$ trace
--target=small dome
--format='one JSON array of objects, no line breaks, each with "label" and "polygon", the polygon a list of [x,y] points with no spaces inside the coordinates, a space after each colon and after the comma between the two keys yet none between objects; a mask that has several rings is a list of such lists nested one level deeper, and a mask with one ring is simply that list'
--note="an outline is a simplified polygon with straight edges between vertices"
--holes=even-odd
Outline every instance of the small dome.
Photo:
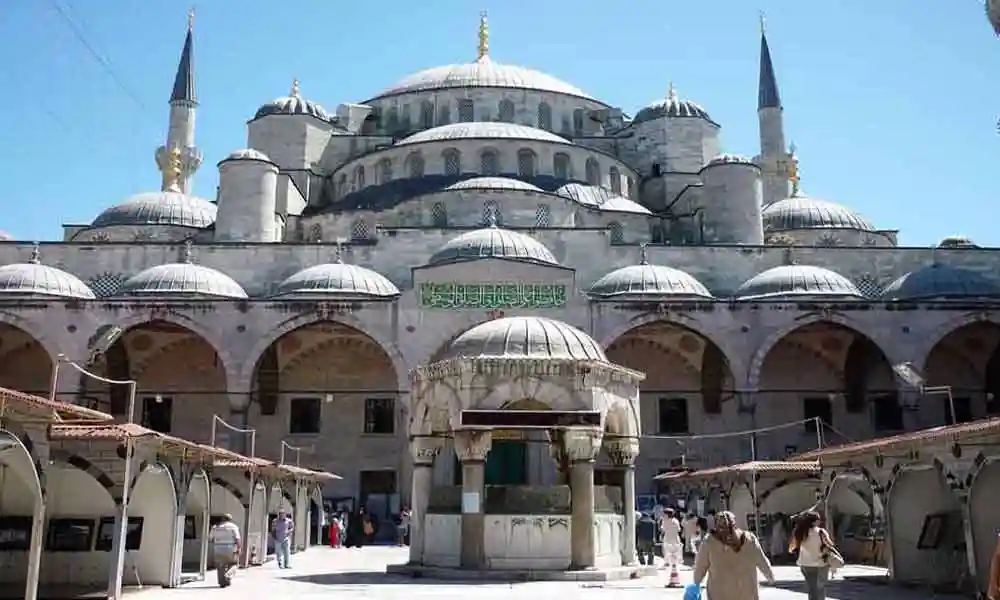
[{"label": "small dome", "polygon": [[678,98],[671,85],[667,98],[652,103],[640,109],[632,121],[633,125],[666,117],[671,118],[699,118],[712,121],[707,111],[695,102]]},{"label": "small dome", "polygon": [[547,318],[527,316],[497,319],[479,325],[461,335],[453,341],[444,356],[444,360],[461,357],[474,358],[501,358],[518,359],[523,358],[546,359],[608,361],[599,344],[588,334],[563,322]]},{"label": "small dome", "polygon": [[92,222],[91,227],[160,225],[186,227],[202,229],[212,226],[215,222],[217,211],[216,205],[206,200],[174,191],[162,191],[136,195],[129,199],[125,203],[106,209]]},{"label": "small dome", "polygon": [[824,268],[804,265],[787,265],[769,269],[751,278],[738,288],[734,295],[740,300],[775,299],[802,297],[862,298],[863,296],[855,285],[844,276]]},{"label": "small dome", "polygon": [[672,298],[684,298],[713,299],[712,295],[703,284],[692,276],[680,270],[665,266],[647,264],[643,264],[623,267],[605,275],[592,285],[588,292],[591,297],[612,299],[632,297],[668,296]]},{"label": "small dome", "polygon": [[272,162],[270,158],[265,154],[258,150],[250,148],[245,148],[236,150],[229,154],[225,160],[253,160],[265,162]]},{"label": "small dome", "polygon": [[948,236],[941,240],[938,245],[939,248],[947,248],[951,249],[956,248],[976,248],[980,247],[967,237],[961,236]]},{"label": "small dome", "polygon": [[312,266],[297,272],[282,282],[278,287],[275,296],[311,295],[358,296],[384,298],[399,296],[400,292],[394,284],[382,275],[372,270],[354,265],[337,262]]},{"label": "small dome", "polygon": [[1000,286],[979,273],[965,269],[938,264],[921,268],[906,274],[894,281],[883,290],[882,298],[886,300],[903,301],[946,299],[1000,297]]},{"label": "small dome", "polygon": [[553,254],[540,242],[525,234],[496,227],[489,227],[462,234],[450,240],[432,255],[427,264],[434,265],[478,260],[490,258],[556,266],[560,265]]},{"label": "small dome", "polygon": [[397,142],[396,146],[429,142],[469,139],[501,139],[526,140],[566,144],[570,144],[568,140],[548,131],[528,126],[501,122],[463,122],[440,126],[415,133]]},{"label": "small dome", "polygon": [[542,189],[530,183],[516,179],[504,177],[488,177],[477,177],[457,182],[446,187],[445,189],[453,191],[460,190],[482,190],[505,191],[543,192]]},{"label": "small dome", "polygon": [[45,296],[87,300],[96,298],[93,292],[85,283],[75,276],[60,269],[40,264],[37,248],[33,251],[31,260],[27,263],[8,264],[0,267],[0,297],[19,296]]},{"label": "small dome", "polygon": [[321,105],[303,98],[300,92],[299,83],[295,79],[289,96],[278,98],[260,107],[255,114],[254,119],[272,115],[308,115],[327,122],[331,121],[331,117]]},{"label": "small dome", "polygon": [[568,198],[582,205],[602,211],[623,212],[642,214],[651,214],[649,210],[634,201],[614,193],[606,188],[578,183],[568,183],[555,190],[555,194]]},{"label": "small dome", "polygon": [[486,55],[472,63],[445,65],[418,72],[398,81],[367,102],[388,96],[416,92],[426,92],[445,89],[485,87],[530,90],[557,93],[588,99],[593,99],[580,89],[549,75],[527,68],[494,62]]},{"label": "small dome", "polygon": [[131,296],[158,296],[187,295],[220,298],[243,299],[247,298],[247,294],[239,284],[228,276],[214,269],[188,262],[181,262],[155,266],[144,270],[125,281],[116,294]]},{"label": "small dome", "polygon": [[706,167],[727,164],[740,164],[758,166],[751,158],[740,155],[728,154],[722,154],[713,158],[705,165]]},{"label": "small dome", "polygon": [[796,196],[773,203],[763,209],[764,232],[774,232],[809,229],[847,229],[868,232],[875,232],[874,226],[851,209],[835,203],[804,197]]}]

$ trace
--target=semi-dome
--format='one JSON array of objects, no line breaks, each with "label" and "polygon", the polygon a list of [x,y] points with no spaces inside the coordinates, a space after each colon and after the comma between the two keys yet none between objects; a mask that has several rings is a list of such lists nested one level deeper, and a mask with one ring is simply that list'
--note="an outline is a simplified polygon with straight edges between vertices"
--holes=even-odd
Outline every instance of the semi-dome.
[{"label": "semi-dome", "polygon": [[300,91],[299,82],[294,80],[289,96],[278,98],[260,107],[255,114],[254,119],[272,115],[302,115],[311,116],[324,121],[331,121],[329,113],[320,105],[304,98]]},{"label": "semi-dome", "polygon": [[275,296],[297,296],[301,295],[314,296],[339,296],[385,298],[396,297],[401,293],[394,284],[382,275],[372,270],[355,265],[338,262],[312,266],[297,272],[286,279],[278,286]]},{"label": "semi-dome", "polygon": [[399,141],[396,145],[403,145],[439,141],[444,141],[468,139],[501,139],[526,140],[568,144],[568,140],[548,131],[524,125],[500,122],[463,122],[439,126],[416,133]]},{"label": "semi-dome", "polygon": [[444,188],[449,191],[470,190],[516,191],[529,192],[543,192],[542,189],[530,183],[517,179],[505,177],[485,176],[487,177],[476,177],[457,182]]},{"label": "semi-dome", "polygon": [[666,117],[671,118],[698,118],[713,121],[706,110],[695,102],[678,98],[672,86],[666,98],[652,103],[639,110],[631,122],[637,124]]},{"label": "semi-dome", "polygon": [[33,252],[31,260],[27,263],[8,264],[0,267],[0,297],[22,296],[43,296],[85,300],[94,299],[95,295],[89,286],[75,276],[60,269],[40,264],[37,247]]},{"label": "semi-dome", "polygon": [[941,240],[938,245],[939,248],[978,248],[979,246],[966,236],[948,236]]},{"label": "semi-dome", "polygon": [[812,229],[847,229],[874,233],[875,229],[872,224],[852,210],[839,204],[801,196],[795,196],[771,204],[764,209],[762,215],[765,232]]},{"label": "semi-dome", "polygon": [[882,298],[886,300],[905,301],[970,298],[1000,298],[1000,285],[973,271],[945,265],[935,264],[907,273],[890,284],[883,290]]},{"label": "semi-dome", "polygon": [[799,297],[861,298],[864,297],[854,283],[838,273],[820,267],[801,265],[786,265],[769,269],[753,277],[740,286],[734,294],[738,299],[744,300],[767,299],[777,299]]},{"label": "semi-dome", "polygon": [[641,205],[631,200],[613,192],[604,187],[588,185],[579,183],[568,183],[555,190],[556,194],[588,207],[604,211],[627,212],[641,214],[651,214],[649,210]]},{"label": "semi-dome", "polygon": [[543,317],[526,316],[505,318],[489,321],[473,328],[456,338],[443,356],[445,360],[461,357],[474,358],[545,359],[607,361],[605,354],[598,343],[586,333],[563,322]]},{"label": "semi-dome", "polygon": [[239,299],[244,299],[248,297],[242,287],[230,277],[214,269],[188,262],[181,262],[155,266],[144,270],[125,281],[119,289],[117,294],[131,296],[171,296],[176,295]]},{"label": "semi-dome", "polygon": [[589,296],[604,299],[622,299],[630,297],[661,297],[666,296],[677,299],[713,299],[712,295],[702,283],[692,276],[683,271],[666,266],[644,263],[642,264],[623,267],[605,275],[595,282],[588,291]]},{"label": "semi-dome", "polygon": [[91,227],[126,226],[144,226],[153,225],[186,227],[203,229],[212,226],[216,220],[217,208],[212,202],[174,190],[139,194],[116,206],[106,209],[91,223]]},{"label": "semi-dome", "polygon": [[234,160],[252,160],[264,162],[272,162],[270,158],[264,153],[256,149],[248,148],[234,150],[226,157],[225,161]]},{"label": "semi-dome", "polygon": [[450,240],[432,255],[427,264],[434,265],[478,260],[489,258],[558,266],[558,262],[552,253],[540,242],[525,234],[493,226],[464,233]]}]

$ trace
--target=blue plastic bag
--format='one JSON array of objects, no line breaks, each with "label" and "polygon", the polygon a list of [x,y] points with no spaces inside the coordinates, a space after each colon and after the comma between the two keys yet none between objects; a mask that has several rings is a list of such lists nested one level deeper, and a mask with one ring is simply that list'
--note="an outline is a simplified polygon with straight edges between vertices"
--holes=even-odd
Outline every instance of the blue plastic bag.
[{"label": "blue plastic bag", "polygon": [[683,600],[701,600],[701,586],[693,583],[686,586],[684,593]]}]

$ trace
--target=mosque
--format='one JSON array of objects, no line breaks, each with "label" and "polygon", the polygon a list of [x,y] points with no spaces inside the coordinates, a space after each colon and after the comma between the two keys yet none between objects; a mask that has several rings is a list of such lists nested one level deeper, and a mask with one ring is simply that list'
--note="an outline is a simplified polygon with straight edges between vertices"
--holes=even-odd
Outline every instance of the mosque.
[{"label": "mosque", "polygon": [[[737,463],[751,458],[747,438],[711,438],[720,433],[797,423],[756,438],[753,457],[775,460],[812,450],[821,442],[864,439],[1000,414],[1000,253],[961,237],[945,237],[934,247],[900,247],[890,223],[877,226],[850,207],[809,196],[800,184],[798,159],[787,143],[777,74],[765,31],[761,33],[757,112],[761,144],[745,155],[723,153],[719,125],[706,107],[670,88],[663,98],[632,112],[549,74],[500,62],[491,54],[487,17],[482,17],[475,60],[419,71],[366,98],[325,110],[296,80],[287,95],[264,104],[248,118],[246,147],[216,158],[220,185],[214,193],[194,185],[204,159],[196,141],[197,94],[193,27],[189,26],[169,97],[169,126],[155,158],[163,177],[158,190],[138,193],[81,224],[66,224],[62,241],[0,241],[0,386],[48,397],[57,356],[81,359],[109,325],[125,331],[94,368],[111,380],[136,380],[141,424],[185,439],[208,443],[216,417],[256,432],[253,451],[275,461],[287,444],[302,449],[302,464],[341,475],[322,491],[330,501],[363,502],[388,513],[409,500],[415,461],[409,439],[426,415],[413,410],[418,370],[484,347],[500,356],[613,363],[634,376],[639,453],[632,456],[639,493],[655,491],[654,477],[667,470]],[[506,431],[483,453],[485,485],[518,485],[555,478],[551,451],[525,432]],[[125,390],[65,373],[55,381],[54,398],[124,418],[129,402]],[[893,374],[893,366],[909,362],[928,385],[950,387],[953,401],[904,388]],[[450,483],[461,478],[452,439],[433,458],[433,482]],[[537,411],[552,407],[552,392],[523,386],[510,399]],[[600,457],[593,480],[606,486],[618,476],[609,458]],[[251,452],[249,439],[233,434],[222,441],[243,454]],[[704,436],[694,443],[670,436]]]}]

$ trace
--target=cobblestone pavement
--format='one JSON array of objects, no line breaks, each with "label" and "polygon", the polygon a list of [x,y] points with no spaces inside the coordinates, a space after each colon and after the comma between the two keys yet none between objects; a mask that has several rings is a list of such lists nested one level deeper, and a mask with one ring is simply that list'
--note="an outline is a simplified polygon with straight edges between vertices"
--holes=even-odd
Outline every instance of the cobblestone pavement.
[{"label": "cobblestone pavement", "polygon": [[[309,600],[326,597],[389,600],[418,597],[432,597],[436,600],[466,600],[485,597],[515,600],[540,600],[569,592],[585,600],[598,600],[629,597],[635,599],[680,600],[683,595],[682,589],[664,589],[668,574],[663,571],[659,577],[602,584],[558,582],[543,582],[514,584],[435,581],[385,575],[385,565],[406,561],[406,551],[400,548],[369,547],[362,549],[340,549],[316,548],[293,556],[291,570],[279,570],[273,562],[261,567],[239,571],[231,588],[221,589],[214,585],[214,572],[208,582],[195,582],[174,590],[148,589],[129,595],[136,600],[173,600],[197,598],[208,600],[249,600],[253,598]],[[879,577],[883,570],[865,567],[850,567],[843,572],[851,581],[838,578],[832,582],[828,594],[829,600],[916,600],[949,597],[852,580],[856,577]],[[762,600],[793,600],[806,598],[800,574],[795,567],[777,567],[776,572],[779,580],[775,587],[762,587]],[[681,574],[683,583],[690,581],[690,571],[685,569]]]}]

